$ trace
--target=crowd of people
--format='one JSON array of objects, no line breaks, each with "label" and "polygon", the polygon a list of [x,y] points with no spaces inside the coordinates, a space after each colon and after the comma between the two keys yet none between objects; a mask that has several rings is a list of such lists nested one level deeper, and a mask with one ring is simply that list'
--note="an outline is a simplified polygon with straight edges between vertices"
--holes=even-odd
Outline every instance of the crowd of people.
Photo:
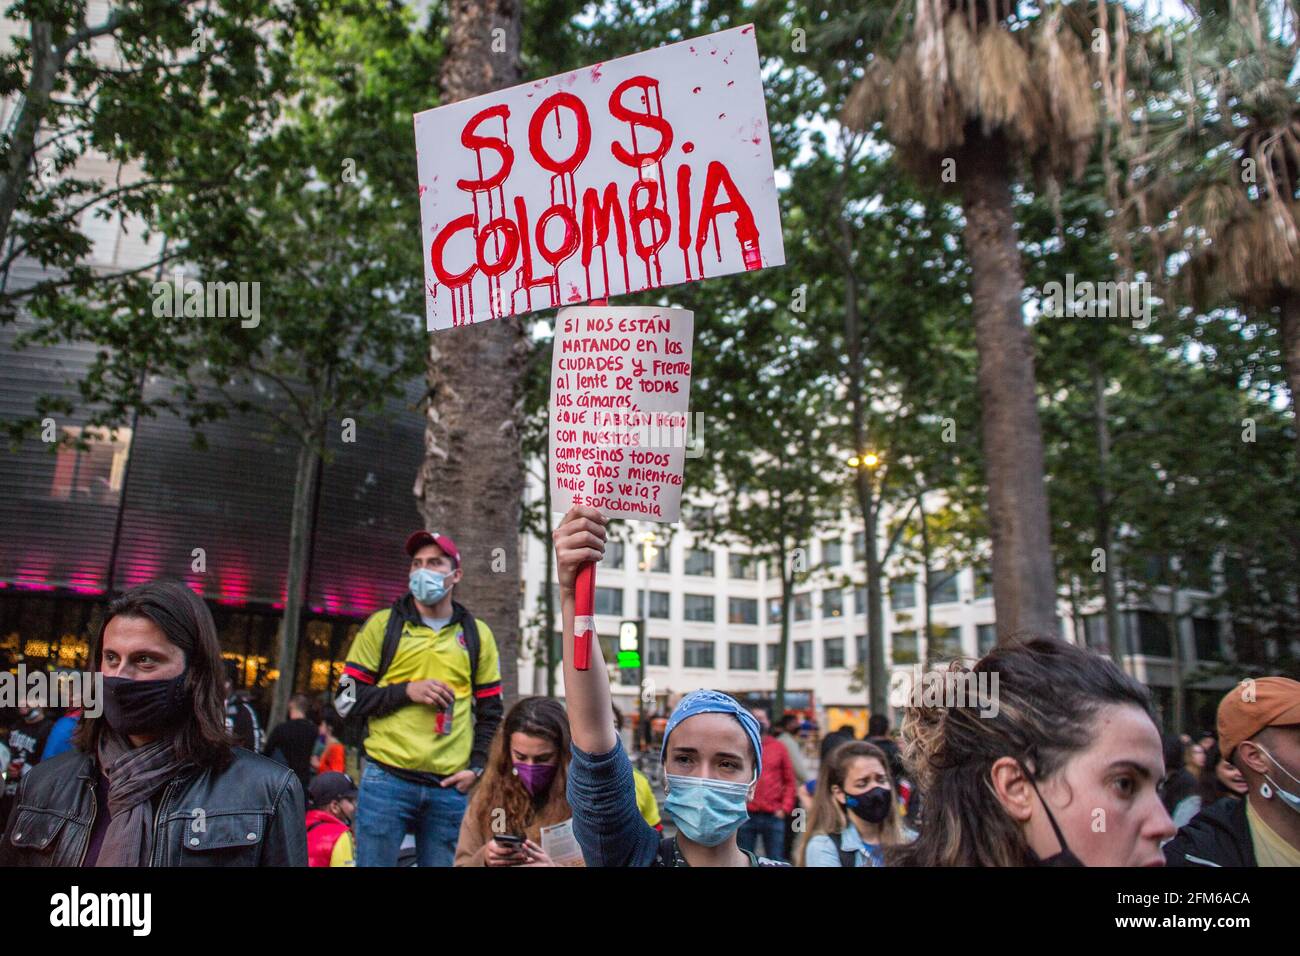
[{"label": "crowd of people", "polygon": [[0,807],[0,865],[141,866],[553,866],[1300,866],[1300,683],[1278,675],[1248,679],[1224,695],[1213,732],[1162,738],[1149,691],[1108,659],[1057,639],[1031,638],[999,645],[960,674],[997,676],[998,708],[951,700],[908,706],[896,735],[883,715],[872,715],[865,740],[840,727],[810,749],[800,715],[747,707],[725,693],[703,688],[683,695],[656,733],[662,792],[632,762],[599,646],[585,671],[574,667],[575,587],[579,567],[603,557],[606,520],[593,509],[574,507],[554,533],[562,622],[565,698],[525,697],[504,708],[497,647],[490,627],[452,597],[464,573],[460,553],[449,536],[419,530],[406,541],[409,592],[367,620],[352,643],[336,699],[291,698],[286,719],[264,736],[256,711],[238,693],[207,605],[183,584],[158,580],[114,599],[90,650],[103,682],[103,712],[92,716],[74,706],[58,716],[20,705],[4,732],[6,780]]}]

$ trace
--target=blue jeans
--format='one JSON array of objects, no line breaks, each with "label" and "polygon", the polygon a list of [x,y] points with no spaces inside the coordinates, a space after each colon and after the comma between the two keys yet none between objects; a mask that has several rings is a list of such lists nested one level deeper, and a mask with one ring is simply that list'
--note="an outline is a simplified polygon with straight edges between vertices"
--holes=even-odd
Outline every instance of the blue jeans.
[{"label": "blue jeans", "polygon": [[764,851],[759,855],[775,861],[785,862],[784,846],[785,840],[785,821],[770,813],[753,813],[741,826],[737,835],[737,843],[741,849],[757,853],[758,837],[763,837]]},{"label": "blue jeans", "polygon": [[396,867],[401,844],[406,833],[415,834],[418,867],[452,867],[461,823],[469,798],[452,786],[424,785],[403,780],[385,771],[372,761],[367,761],[361,780],[354,828],[356,836],[356,865],[360,867]]}]

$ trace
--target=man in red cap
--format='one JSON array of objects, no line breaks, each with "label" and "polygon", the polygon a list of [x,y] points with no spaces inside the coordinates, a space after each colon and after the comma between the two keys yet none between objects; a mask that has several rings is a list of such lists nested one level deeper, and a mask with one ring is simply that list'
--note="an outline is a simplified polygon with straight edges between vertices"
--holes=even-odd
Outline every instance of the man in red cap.
[{"label": "man in red cap", "polygon": [[364,746],[367,759],[360,785],[355,825],[358,866],[395,866],[405,833],[415,835],[418,864],[422,867],[451,866],[467,800],[466,792],[486,767],[490,745],[503,714],[498,651],[491,629],[452,598],[452,591],[463,575],[461,554],[447,534],[418,531],[408,537],[405,549],[409,557],[409,591],[389,608],[371,616],[358,633],[349,650],[336,708],[343,716],[369,720]]},{"label": "man in red cap", "polygon": [[1244,799],[1225,798],[1204,809],[1163,848],[1168,866],[1239,866],[1300,867],[1300,682],[1279,676],[1246,679],[1226,695],[1218,709],[1217,723],[1221,755],[1241,772],[1249,787]]}]

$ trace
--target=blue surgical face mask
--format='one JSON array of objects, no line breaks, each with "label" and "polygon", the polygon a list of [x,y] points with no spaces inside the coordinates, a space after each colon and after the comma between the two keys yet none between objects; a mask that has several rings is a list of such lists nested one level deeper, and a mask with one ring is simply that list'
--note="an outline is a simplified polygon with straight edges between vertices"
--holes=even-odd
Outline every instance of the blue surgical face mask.
[{"label": "blue surgical face mask", "polygon": [[[1266,788],[1277,793],[1285,805],[1296,812],[1300,812],[1300,787],[1295,793],[1281,787],[1268,775],[1264,775],[1266,782],[1261,788],[1261,795],[1268,799],[1271,794],[1263,792]],[[1267,751],[1256,743],[1256,747],[1284,774],[1299,785],[1300,779],[1296,777]]]},{"label": "blue surgical face mask", "polygon": [[448,579],[450,575],[445,574],[425,568],[421,568],[411,572],[409,579],[409,588],[416,600],[425,605],[435,605],[445,597],[449,590]]},{"label": "blue surgical face mask", "polygon": [[751,783],[741,783],[705,778],[667,774],[669,789],[664,808],[683,835],[696,844],[712,847],[721,844],[748,819],[746,804]]}]

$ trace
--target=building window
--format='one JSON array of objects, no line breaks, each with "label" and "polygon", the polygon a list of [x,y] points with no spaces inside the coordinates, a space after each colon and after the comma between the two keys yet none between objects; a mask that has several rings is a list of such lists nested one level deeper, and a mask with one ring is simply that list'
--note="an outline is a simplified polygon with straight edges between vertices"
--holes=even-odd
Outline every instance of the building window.
[{"label": "building window", "polygon": [[[671,567],[670,563],[671,555],[669,547],[665,545],[652,545],[649,572],[670,573]],[[644,549],[639,555],[638,570],[646,571]]]},{"label": "building window", "polygon": [[1099,653],[1107,653],[1109,649],[1106,637],[1106,628],[1105,615],[1101,613],[1083,615],[1083,622],[1084,640],[1087,648]]},{"label": "building window", "polygon": [[808,640],[794,642],[794,665],[796,670],[809,670],[813,669],[813,642]]},{"label": "building window", "polygon": [[626,546],[622,540],[614,538],[606,539],[604,556],[600,562],[601,569],[624,569]]},{"label": "building window", "polygon": [[1172,650],[1169,631],[1160,615],[1151,611],[1141,610],[1125,612],[1125,623],[1128,634],[1128,642],[1130,647],[1136,646],[1141,655],[1167,658],[1171,656]]},{"label": "building window", "polygon": [[822,544],[822,558],[825,565],[836,567],[840,566],[843,562],[843,552],[842,543],[839,538],[825,539]]},{"label": "building window", "polygon": [[865,538],[865,531],[859,531],[854,533],[853,538],[853,553],[854,559],[858,561],[865,560],[866,555]]},{"label": "building window", "polygon": [[728,601],[728,624],[758,625],[758,599],[730,597]]},{"label": "building window", "polygon": [[936,605],[941,604],[957,603],[960,599],[958,581],[959,570],[951,571],[935,571],[930,580],[930,587],[931,603]]},{"label": "building window", "polygon": [[867,587],[864,585],[854,587],[854,614],[859,616],[866,614],[867,600]]},{"label": "building window", "polygon": [[782,602],[780,598],[770,598],[768,601],[768,623],[772,624],[776,624],[780,623],[782,614]]},{"label": "building window", "polygon": [[714,643],[707,641],[698,641],[688,640],[683,642],[684,652],[684,659],[683,666],[687,668],[706,668],[710,669],[714,667]]},{"label": "building window", "polygon": [[805,592],[794,595],[793,604],[793,620],[796,622],[803,622],[810,621],[812,617],[812,601],[811,592]]},{"label": "building window", "polygon": [[867,644],[868,638],[866,634],[861,634],[856,639],[857,663],[865,668],[868,662],[868,646]]},{"label": "building window", "polygon": [[1213,618],[1194,617],[1192,621],[1197,661],[1218,661],[1223,659],[1219,638],[1219,622]]},{"label": "building window", "polygon": [[729,578],[743,580],[758,580],[758,563],[749,555],[736,552],[729,552],[728,559]]},{"label": "building window", "polygon": [[950,661],[962,657],[962,649],[960,627],[950,627],[934,626],[930,629],[929,640],[929,658],[933,661]]},{"label": "building window", "polygon": [[598,615],[608,615],[621,616],[623,612],[623,590],[619,588],[597,587],[595,588],[594,603],[594,613]]},{"label": "building window", "polygon": [[824,639],[823,645],[823,669],[840,668],[845,667],[845,642],[842,637]]},{"label": "building window", "polygon": [[766,662],[767,671],[777,671],[779,667],[780,657],[780,643],[772,643],[767,645]]},{"label": "building window", "polygon": [[662,619],[670,619],[670,592],[648,591],[648,603],[646,599],[647,592],[641,589],[638,593],[637,607],[636,611],[637,615],[644,614],[645,618]]},{"label": "building window", "polygon": [[990,652],[996,644],[996,626],[993,624],[982,624],[977,626],[977,634],[978,652],[981,657]]},{"label": "building window", "polygon": [[891,655],[894,664],[916,663],[918,659],[918,647],[917,632],[913,630],[905,630],[892,633],[891,638]]},{"label": "building window", "polygon": [[[120,428],[112,432],[102,428],[63,427],[64,440],[57,444],[55,466],[49,492],[50,499],[114,506],[119,500],[127,461],[131,432],[130,428]],[[88,447],[78,448],[73,442],[84,439]]]},{"label": "building window", "polygon": [[668,639],[660,638],[648,638],[646,642],[646,651],[645,662],[647,666],[664,667],[669,667],[669,651],[670,643]]},{"label": "building window", "polygon": [[914,577],[909,576],[891,579],[890,584],[890,606],[893,610],[916,607],[916,583]]},{"label": "building window", "polygon": [[837,618],[843,615],[843,592],[841,588],[822,590],[822,618]]},{"label": "building window", "polygon": [[758,645],[751,643],[728,643],[728,655],[729,661],[728,666],[730,670],[757,671],[759,658]]},{"label": "building window", "polygon": [[991,572],[987,567],[975,568],[974,574],[975,588],[974,600],[993,600],[993,585]]},{"label": "building window", "polygon": [[714,612],[714,598],[710,595],[704,595],[684,594],[684,619],[688,621],[713,623],[715,619]]},{"label": "building window", "polygon": [[690,548],[686,551],[684,569],[685,575],[702,576],[714,576],[714,555],[711,549]]}]

